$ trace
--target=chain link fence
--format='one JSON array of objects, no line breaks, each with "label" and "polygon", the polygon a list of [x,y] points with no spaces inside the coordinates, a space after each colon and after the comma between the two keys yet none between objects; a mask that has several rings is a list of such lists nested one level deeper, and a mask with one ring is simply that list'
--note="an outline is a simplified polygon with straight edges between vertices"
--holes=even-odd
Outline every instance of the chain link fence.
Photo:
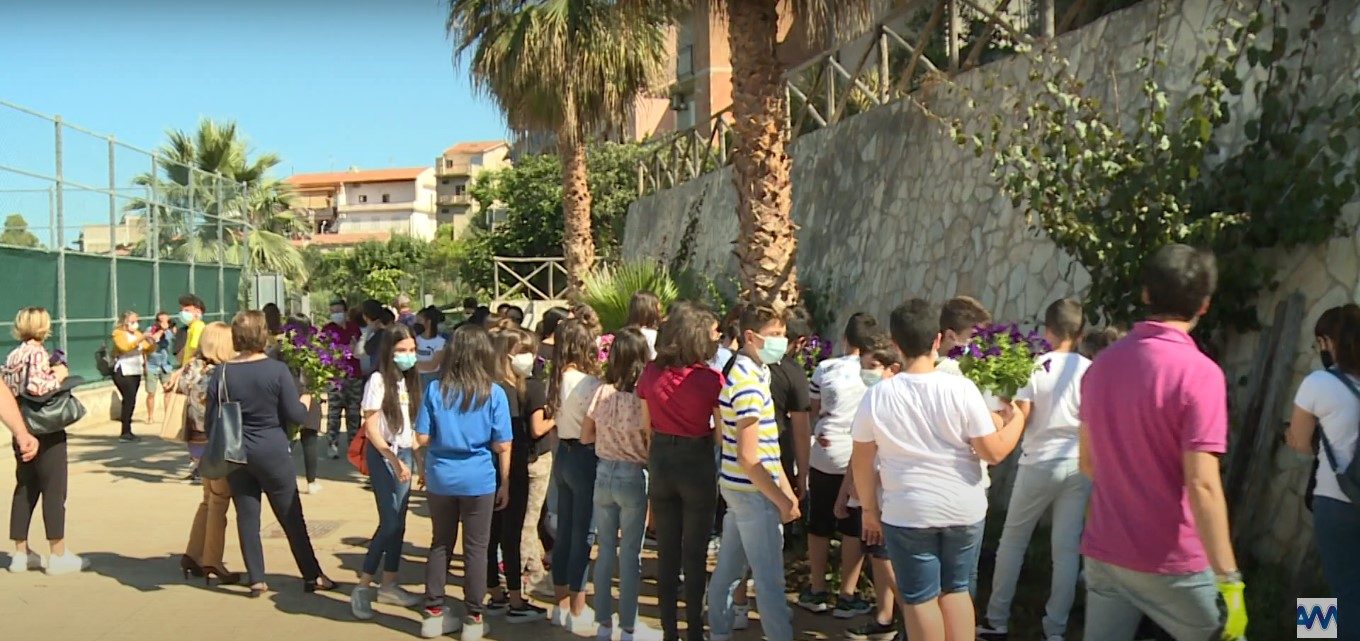
[{"label": "chain link fence", "polygon": [[178,296],[191,292],[204,300],[207,320],[229,319],[239,306],[244,275],[249,271],[252,194],[249,185],[198,169],[192,142],[172,140],[165,153],[143,149],[42,113],[0,100],[0,218],[5,222],[0,237],[0,348],[6,352],[14,347],[12,315],[22,307],[47,307],[53,318],[53,336],[47,347],[66,352],[72,373],[97,381],[94,353],[111,337],[113,326],[124,311],[133,311],[148,320],[159,311],[178,313]]}]

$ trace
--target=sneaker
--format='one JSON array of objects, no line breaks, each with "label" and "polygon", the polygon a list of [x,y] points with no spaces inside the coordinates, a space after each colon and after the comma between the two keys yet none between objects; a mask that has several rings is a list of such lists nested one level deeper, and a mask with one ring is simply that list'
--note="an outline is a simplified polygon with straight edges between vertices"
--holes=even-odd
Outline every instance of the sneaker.
[{"label": "sneaker", "polygon": [[421,602],[422,597],[406,590],[398,585],[384,585],[379,588],[376,593],[376,599],[378,603],[393,605],[409,608],[414,607]]},{"label": "sneaker", "polygon": [[454,616],[448,608],[441,606],[424,607],[423,613],[424,617],[421,628],[421,637],[426,638],[436,638],[448,634],[458,632],[462,625],[458,617]]},{"label": "sneaker", "polygon": [[833,612],[833,617],[840,619],[849,619],[868,614],[873,611],[873,605],[858,595],[854,595],[848,596],[842,595],[838,597],[837,604]]},{"label": "sneaker", "polygon": [[663,636],[659,630],[650,627],[641,621],[636,621],[633,631],[623,630],[620,635],[620,641],[662,641]]},{"label": "sneaker", "polygon": [[129,432],[120,434],[119,441],[124,442],[136,442],[141,439],[137,436]]},{"label": "sneaker", "polygon": [[893,621],[885,624],[879,622],[875,618],[864,624],[850,628],[846,631],[846,637],[853,641],[891,641],[897,637],[898,633],[897,627]]},{"label": "sneaker", "polygon": [[485,606],[485,614],[493,616],[506,615],[510,607],[510,603],[507,596],[499,600],[489,597]]},{"label": "sneaker", "polygon": [[750,622],[750,616],[751,608],[749,604],[742,605],[740,604],[733,604],[733,619],[732,630],[745,630],[749,628]]},{"label": "sneaker", "polygon": [[350,596],[350,605],[351,611],[355,618],[359,620],[371,620],[374,616],[374,612],[372,606],[373,601],[376,595],[374,589],[370,586],[360,586],[354,588]]},{"label": "sneaker", "polygon": [[1050,635],[1046,637],[1046,641],[1066,641],[1062,635]]},{"label": "sneaker", "polygon": [[611,641],[613,634],[613,629],[612,625],[608,626],[603,625],[599,625],[595,635],[596,641]]},{"label": "sneaker", "polygon": [[825,591],[819,592],[814,592],[810,588],[804,590],[799,596],[797,604],[804,609],[813,613],[824,613],[831,609],[829,593]]},{"label": "sneaker", "polygon": [[568,619],[566,627],[568,631],[578,636],[594,636],[598,625],[595,620],[595,612],[587,605],[579,615],[568,615]]},{"label": "sneaker", "polygon": [[555,627],[559,627],[566,628],[570,619],[570,615],[568,610],[559,606],[554,606],[550,619],[550,623]]},{"label": "sneaker", "polygon": [[323,488],[318,482],[312,482],[307,484],[307,494],[312,495],[317,494],[321,492]]},{"label": "sneaker", "polygon": [[978,641],[1007,641],[1008,635],[1008,628],[1004,627],[994,627],[990,625],[981,625],[976,628],[976,634]]},{"label": "sneaker", "polygon": [[470,614],[463,617],[461,636],[460,634],[461,641],[482,641],[486,630],[486,627],[483,616],[479,614]]},{"label": "sneaker", "polygon": [[331,438],[327,446],[327,454],[330,459],[334,460],[338,460],[340,456],[338,445],[335,439]]},{"label": "sneaker", "polygon": [[515,624],[532,622],[545,619],[547,614],[547,610],[542,608],[537,607],[525,600],[523,607],[518,608],[510,606],[505,615],[507,623]]},{"label": "sneaker", "polygon": [[38,570],[42,569],[42,557],[35,553],[30,551],[24,555],[20,555],[16,553],[11,553],[8,571],[12,573],[23,573],[32,570]]},{"label": "sneaker", "polygon": [[89,568],[89,560],[81,557],[67,550],[62,556],[49,556],[46,565],[46,570],[48,575],[59,575],[79,572]]}]

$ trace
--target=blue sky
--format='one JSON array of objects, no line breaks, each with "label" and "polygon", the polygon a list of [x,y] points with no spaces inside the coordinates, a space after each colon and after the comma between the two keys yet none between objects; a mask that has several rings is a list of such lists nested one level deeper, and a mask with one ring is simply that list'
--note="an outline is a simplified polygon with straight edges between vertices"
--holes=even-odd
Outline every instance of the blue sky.
[{"label": "blue sky", "polygon": [[[504,138],[507,134],[502,117],[488,100],[473,93],[464,70],[454,68],[443,28],[443,3],[439,0],[0,0],[0,19],[6,26],[0,41],[0,99],[23,105],[145,148],[160,145],[168,128],[192,129],[202,116],[236,120],[255,149],[278,152],[284,159],[278,173],[427,165],[447,146],[457,141]],[[0,109],[0,163],[45,170],[51,167],[51,127]],[[73,171],[97,175],[94,163],[100,148],[73,138],[67,145]]]}]

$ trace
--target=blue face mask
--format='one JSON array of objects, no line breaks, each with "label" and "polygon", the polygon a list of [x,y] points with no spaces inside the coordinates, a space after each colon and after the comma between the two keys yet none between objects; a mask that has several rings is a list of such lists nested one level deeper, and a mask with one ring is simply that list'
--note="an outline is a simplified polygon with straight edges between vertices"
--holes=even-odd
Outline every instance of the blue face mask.
[{"label": "blue face mask", "polygon": [[788,345],[788,339],[785,337],[768,337],[760,336],[763,340],[762,346],[759,350],[759,357],[762,363],[766,365],[771,365],[779,362],[783,358],[787,351]]},{"label": "blue face mask", "polygon": [[882,370],[865,369],[861,369],[860,374],[861,380],[867,387],[871,387],[883,380],[883,374]]},{"label": "blue face mask", "polygon": [[194,312],[187,310],[182,310],[179,315],[180,320],[186,325],[191,324],[195,319],[196,321],[196,316]]},{"label": "blue face mask", "polygon": [[416,354],[412,353],[399,353],[393,355],[393,360],[401,371],[405,371],[409,370],[416,365],[418,358]]}]

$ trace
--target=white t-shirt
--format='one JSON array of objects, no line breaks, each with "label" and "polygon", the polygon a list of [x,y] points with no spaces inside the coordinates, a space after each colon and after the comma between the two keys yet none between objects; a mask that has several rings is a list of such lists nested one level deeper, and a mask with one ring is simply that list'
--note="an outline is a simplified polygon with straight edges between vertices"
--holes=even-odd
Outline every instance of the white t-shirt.
[{"label": "white t-shirt", "polygon": [[[141,347],[143,345],[139,342],[134,345],[134,349],[126,353],[121,355],[116,359],[115,366],[116,371],[125,376],[140,376],[144,374],[145,366],[145,357]],[[136,336],[130,332],[125,332],[127,340],[132,341],[136,339]]]},{"label": "white t-shirt", "polygon": [[[810,467],[824,473],[836,475],[845,474],[853,448],[853,440],[850,433],[861,400],[867,388],[860,376],[860,358],[856,356],[844,356],[825,360],[818,365],[811,378],[809,389],[811,399],[820,401],[821,409],[814,428],[809,460]],[[824,448],[820,443],[819,436],[830,443]]]},{"label": "white t-shirt", "polygon": [[1039,358],[1040,367],[1032,374],[1029,384],[1019,390],[1014,400],[1031,402],[1032,406],[1023,437],[1020,465],[1053,460],[1078,458],[1078,442],[1080,394],[1081,380],[1091,363],[1088,359],[1074,352],[1047,354]]},{"label": "white t-shirt", "polygon": [[899,374],[867,390],[856,415],[852,434],[855,441],[876,443],[883,491],[882,522],[898,527],[927,528],[977,524],[986,517],[987,501],[981,465],[971,446],[971,440],[997,431],[979,389],[968,379],[939,372],[923,374]]},{"label": "white t-shirt", "polygon": [[[936,371],[964,378],[966,378],[962,372],[957,360],[947,357],[939,359],[936,364]],[[991,485],[990,475],[987,462],[979,460],[984,489],[989,489]],[[985,404],[987,395],[984,393],[984,402]]]},{"label": "white t-shirt", "polygon": [[642,327],[638,329],[644,336],[647,342],[649,350],[649,359],[655,359],[656,355],[655,345],[657,338],[657,330],[652,328]]},{"label": "white t-shirt", "polygon": [[361,411],[366,412],[377,412],[380,427],[384,438],[394,451],[401,449],[411,449],[415,440],[409,413],[409,397],[405,382],[400,380],[397,386],[401,410],[402,426],[389,426],[382,408],[385,395],[385,386],[381,373],[375,372],[370,377],[365,386],[361,402]]},{"label": "white t-shirt", "polygon": [[445,336],[437,335],[431,338],[420,336],[415,338],[417,359],[418,363],[428,363],[437,359],[447,343]]},{"label": "white t-shirt", "polygon": [[570,368],[563,373],[560,402],[560,408],[554,418],[559,439],[579,439],[581,435],[581,424],[587,413],[591,400],[601,383],[597,378]]},{"label": "white t-shirt", "polygon": [[[1318,449],[1319,464],[1317,472],[1315,495],[1349,503],[1350,501],[1342,491],[1335,477],[1337,469],[1343,470],[1350,464],[1355,452],[1360,428],[1360,402],[1347,386],[1328,371],[1320,370],[1309,374],[1301,384],[1294,401],[1297,407],[1317,417],[1336,457],[1337,468],[1333,467],[1320,443]],[[1351,381],[1360,386],[1360,380],[1350,376]]]}]

